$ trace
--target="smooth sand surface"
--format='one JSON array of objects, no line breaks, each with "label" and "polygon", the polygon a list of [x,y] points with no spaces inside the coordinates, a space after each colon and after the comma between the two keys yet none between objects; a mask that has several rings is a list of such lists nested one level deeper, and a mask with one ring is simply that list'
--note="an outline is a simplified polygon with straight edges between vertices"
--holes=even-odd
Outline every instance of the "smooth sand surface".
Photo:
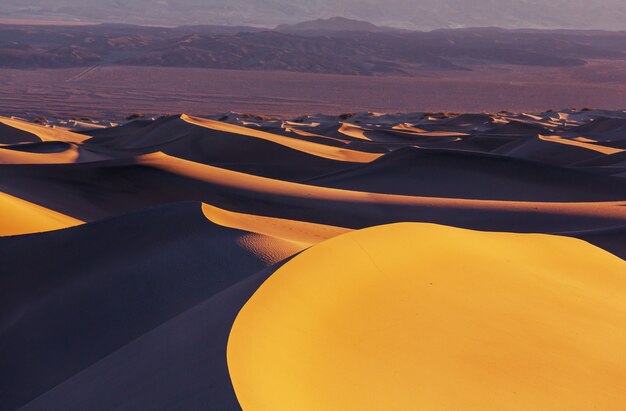
[{"label": "smooth sand surface", "polygon": [[88,137],[64,129],[47,127],[25,121],[18,119],[4,117],[0,116],[0,122],[15,129],[30,133],[38,137],[42,141],[60,141],[78,143],[85,141]]},{"label": "smooth sand surface", "polygon": [[[21,236],[0,237],[0,259],[3,265],[0,280],[0,384],[3,388],[0,404],[1,409],[13,410],[44,393],[160,325],[252,275],[301,251],[304,246],[277,238],[214,224],[205,217],[200,203],[180,203],[166,205],[64,230]],[[39,409],[67,409],[43,403]],[[91,398],[94,404],[81,409],[95,409],[100,398]],[[227,331],[224,331],[223,357]],[[122,395],[117,401],[128,401]]]},{"label": "smooth sand surface", "polygon": [[276,195],[286,198],[296,198],[301,200],[352,203],[356,205],[373,203],[382,206],[406,206],[444,208],[453,208],[461,211],[548,214],[556,214],[567,217],[612,219],[626,222],[626,201],[584,203],[540,202],[517,202],[457,199],[430,197],[404,196],[352,191],[311,186],[249,175],[191,162],[171,157],[161,153],[140,156],[137,160],[140,164],[146,165],[178,175],[213,184],[219,184],[230,189],[246,191],[250,196],[261,196],[265,194]]},{"label": "smooth sand surface", "polygon": [[319,242],[350,231],[349,229],[344,228],[291,220],[287,220],[233,212],[224,210],[207,204],[203,204],[202,209],[205,216],[211,221],[222,226],[244,230],[277,238],[303,245],[308,247]]},{"label": "smooth sand surface", "polygon": [[237,134],[263,139],[285,145],[291,148],[324,158],[343,161],[360,162],[369,162],[379,157],[379,155],[350,150],[336,148],[332,146],[324,146],[306,141],[287,138],[277,135],[255,130],[254,128],[247,128],[236,125],[184,115],[180,118],[187,122],[214,130],[222,131]]},{"label": "smooth sand surface", "polygon": [[0,236],[25,234],[30,233],[57,230],[78,225],[84,223],[76,219],[9,195],[0,192],[0,215],[2,215],[0,222]]},{"label": "smooth sand surface", "polygon": [[[0,164],[59,164],[76,162],[79,156],[78,147],[64,143],[55,142],[51,144],[57,147],[50,147],[49,151],[45,147],[41,147],[46,143],[21,144],[7,148],[0,147]],[[35,148],[35,152],[27,149],[31,147]],[[36,146],[44,148],[43,150],[37,150]]]},{"label": "smooth sand surface", "polygon": [[255,293],[236,317],[228,342],[228,365],[237,396],[244,410],[305,410],[456,409],[475,410],[622,409],[626,396],[622,383],[626,378],[626,359],[622,354],[626,341],[626,262],[583,241],[558,236],[478,232],[434,225],[405,223],[365,229],[331,239],[300,254],[272,275]]},{"label": "smooth sand surface", "polygon": [[66,129],[70,122],[51,118],[45,126],[14,118],[0,119],[0,410],[72,410],[325,409],[591,409],[618,409],[625,399],[620,384],[624,381],[626,238],[626,111],[563,110],[543,113],[453,114],[440,113],[305,115],[288,120],[228,112],[207,118],[178,114],[114,125],[111,119],[89,122],[97,127]]}]

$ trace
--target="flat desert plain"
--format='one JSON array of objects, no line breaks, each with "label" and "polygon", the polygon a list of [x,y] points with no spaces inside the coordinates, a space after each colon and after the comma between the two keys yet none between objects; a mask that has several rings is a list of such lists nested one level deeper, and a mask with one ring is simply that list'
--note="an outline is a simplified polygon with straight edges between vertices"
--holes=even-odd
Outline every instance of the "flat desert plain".
[{"label": "flat desert plain", "polygon": [[[589,106],[603,99],[619,106],[625,86],[611,83],[574,87],[592,74],[587,66],[571,70],[567,83],[556,82],[563,72],[544,69],[542,78],[527,70],[517,73],[520,83],[502,84],[495,75],[479,83],[458,73],[440,90],[423,78],[368,78],[317,75],[318,87],[310,88],[310,75],[288,73],[273,81],[271,73],[194,70],[107,67],[88,70],[4,71],[2,110],[19,112],[80,113],[162,112],[185,110],[228,113],[210,116],[179,114],[132,121],[116,127],[46,126],[7,116],[0,118],[0,410],[355,410],[410,409],[439,410],[623,410],[626,398],[626,112],[617,110],[576,110],[451,114],[421,112],[420,107],[461,109],[482,100],[485,92],[511,102],[509,107],[529,107],[539,93],[552,93],[554,106],[576,94]],[[385,112],[411,101],[417,111],[409,114],[347,113],[340,115],[300,115],[285,119],[229,113],[235,95],[242,97],[235,107],[284,114],[284,106],[343,113],[376,103]],[[156,93],[148,85],[179,75],[179,85]],[[56,94],[42,98],[50,79],[57,79]]]},{"label": "flat desert plain", "polygon": [[20,70],[0,69],[0,113],[28,117],[47,116],[71,117],[78,115],[99,118],[119,118],[136,112],[145,114],[190,113],[202,115],[233,111],[290,117],[310,113],[338,114],[344,112],[374,111],[381,112],[415,111],[492,112],[503,110],[518,112],[538,112],[550,109],[597,107],[622,110],[626,103],[626,60],[589,60],[586,65],[574,67],[538,67],[488,64],[471,66],[472,71],[433,71],[423,70],[411,77],[338,75],[289,72],[222,70],[197,68],[112,66],[96,66],[85,68]]}]

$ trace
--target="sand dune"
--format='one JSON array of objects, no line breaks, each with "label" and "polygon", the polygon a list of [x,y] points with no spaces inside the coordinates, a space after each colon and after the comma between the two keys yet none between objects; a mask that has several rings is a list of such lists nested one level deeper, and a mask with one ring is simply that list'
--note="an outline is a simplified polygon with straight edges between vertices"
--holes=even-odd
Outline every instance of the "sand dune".
[{"label": "sand dune", "polygon": [[599,176],[558,167],[504,157],[472,152],[422,149],[411,147],[396,150],[367,165],[358,166],[306,181],[307,184],[359,191],[370,191],[382,193],[422,196],[528,201],[571,201],[618,200],[624,198],[624,185],[621,179]]},{"label": "sand dune", "polygon": [[339,169],[351,164],[372,161],[380,155],[351,150],[346,148],[321,144],[277,134],[271,134],[251,128],[187,116],[172,116],[149,123],[130,124],[121,128],[101,129],[90,133],[93,137],[88,144],[95,149],[102,148],[119,156],[139,155],[161,151],[170,155],[200,163],[216,165],[229,169],[276,178],[286,178],[292,180],[314,176],[329,169]]},{"label": "sand dune", "polygon": [[249,276],[244,280],[205,300],[124,346],[20,408],[21,411],[49,410],[80,411],[108,411],[112,409],[143,409],[192,410],[206,409],[236,410],[240,407],[231,383],[225,353],[230,330],[237,313],[254,292],[275,269],[270,268]]},{"label": "sand dune", "polygon": [[301,250],[295,243],[264,235],[255,234],[257,245],[247,240],[251,233],[213,224],[206,219],[198,203],[184,203],[164,206],[70,229],[35,235],[0,238],[0,258],[3,262],[0,329],[1,363],[2,409],[11,409],[40,395],[148,331],[254,273]]},{"label": "sand dune", "polygon": [[626,139],[626,118],[597,117],[590,122],[571,129],[571,131],[594,139],[600,142],[624,142]]},{"label": "sand dune", "polygon": [[211,221],[222,226],[244,230],[273,237],[307,246],[310,246],[319,242],[350,231],[350,230],[339,227],[308,223],[299,221],[289,220],[238,213],[221,209],[207,204],[203,204],[202,209],[205,216]]},{"label": "sand dune", "polygon": [[539,135],[536,137],[512,142],[493,151],[493,153],[507,156],[508,157],[524,159],[539,162],[548,162],[551,164],[562,166],[567,166],[575,164],[579,162],[592,160],[599,157],[603,154],[612,154],[596,149],[592,149],[584,144],[574,140],[561,140],[559,136],[543,137]]},{"label": "sand dune", "polygon": [[52,128],[39,125],[17,119],[2,117],[0,115],[0,123],[18,130],[29,133],[36,136],[41,141],[60,141],[76,143],[81,143],[89,138],[86,136],[66,130],[58,128]]},{"label": "sand dune", "polygon": [[[622,351],[626,313],[623,303],[626,248],[626,153],[621,136],[625,112],[567,110],[547,113],[450,114],[442,113],[310,115],[287,120],[230,113],[206,119],[183,114],[135,121],[119,126],[69,130],[2,117],[0,126],[0,411],[10,410],[211,409],[362,409],[401,408],[506,409],[512,403],[524,409],[613,409],[625,400],[618,384],[625,378]],[[282,325],[292,319],[300,331]]]},{"label": "sand dune", "polygon": [[[161,154],[139,156],[134,162],[119,162],[55,165],[4,166],[4,172],[0,177],[0,186],[4,191],[28,200],[35,199],[47,207],[82,220],[90,221],[162,203],[189,200],[202,201],[232,211],[342,227],[356,228],[398,221],[426,221],[479,229],[522,231],[547,231],[582,230],[624,224],[626,209],[621,201],[589,202],[547,202],[476,200],[453,198],[380,194],[319,187],[260,177],[196,163]],[[97,182],[98,190],[92,189],[93,182]]]},{"label": "sand dune", "polygon": [[599,144],[595,144],[592,142],[583,141],[579,141],[574,139],[566,139],[559,136],[544,136],[540,135],[539,137],[541,140],[580,147],[590,150],[595,151],[599,153],[609,155],[618,153],[626,151],[618,148],[607,147]]},{"label": "sand dune", "polygon": [[71,217],[9,195],[0,192],[0,214],[2,218],[0,222],[0,235],[5,236],[57,230],[81,224],[81,221]]},{"label": "sand dune", "polygon": [[334,238],[300,254],[272,275],[247,302],[235,320],[228,342],[228,366],[238,400],[245,410],[448,409],[482,410],[491,409],[622,409],[626,396],[622,383],[626,377],[626,360],[622,354],[626,339],[626,262],[602,250],[578,240],[555,236],[473,232],[447,227],[419,224],[399,224],[366,229]]},{"label": "sand dune", "polygon": [[186,122],[210,129],[235,134],[258,138],[276,143],[323,158],[342,161],[361,162],[368,162],[378,157],[378,156],[351,150],[339,149],[332,147],[316,144],[301,140],[296,140],[282,137],[277,135],[229,124],[211,120],[203,119],[186,115],[182,115],[181,119]]},{"label": "sand dune", "polygon": [[435,215],[438,210],[453,210],[480,219],[480,214],[491,221],[483,221],[481,227],[488,227],[492,224],[509,222],[519,224],[522,217],[527,227],[516,226],[518,231],[536,230],[540,225],[544,229],[564,223],[563,219],[568,220],[567,224],[574,224],[573,219],[582,224],[595,224],[594,220],[617,223],[626,221],[626,201],[581,203],[568,203],[514,202],[392,195],[325,188],[263,178],[194,163],[157,153],[138,158],[138,162],[171,173],[207,183],[225,192],[236,193],[237,197],[250,203],[255,199],[262,198],[272,201],[278,206],[279,202],[303,206],[305,202],[330,212],[334,208],[335,217],[316,216],[324,219],[326,224],[337,225],[338,216],[343,215],[348,227],[354,227],[354,219],[349,218],[350,210],[359,207],[363,210],[370,208],[372,212],[383,208],[383,215],[404,214],[403,219],[412,219],[411,215],[429,219],[425,214]]},{"label": "sand dune", "polygon": [[7,125],[0,121],[0,145],[4,146],[6,145],[24,143],[37,142],[41,141],[36,135]]},{"label": "sand dune", "polygon": [[85,156],[86,153],[77,146],[69,143],[61,142],[43,142],[39,143],[24,143],[10,146],[0,147],[0,164],[59,164],[93,160],[104,158],[101,156]]}]

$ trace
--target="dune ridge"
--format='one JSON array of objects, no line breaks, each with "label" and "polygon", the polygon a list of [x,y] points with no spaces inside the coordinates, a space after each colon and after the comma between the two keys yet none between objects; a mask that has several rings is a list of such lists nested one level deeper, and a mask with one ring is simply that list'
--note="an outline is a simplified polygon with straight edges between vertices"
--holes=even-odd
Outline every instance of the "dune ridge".
[{"label": "dune ridge", "polygon": [[[328,240],[293,258],[266,280],[238,313],[227,344],[228,366],[241,407],[246,410],[439,409],[483,410],[488,409],[620,409],[626,399],[621,383],[626,377],[626,362],[620,352],[626,342],[626,284],[624,277],[626,262],[582,241],[564,237],[531,234],[485,233],[417,223],[404,223],[364,229]],[[561,257],[565,252],[571,256],[565,262]]]},{"label": "dune ridge", "polygon": [[332,146],[324,146],[304,140],[300,140],[285,138],[279,135],[268,133],[251,128],[247,128],[235,125],[212,120],[198,118],[183,114],[180,118],[185,122],[214,130],[228,132],[263,139],[285,145],[292,148],[325,158],[336,160],[356,162],[368,162],[378,157],[374,154],[360,152],[347,149],[338,149]]},{"label": "dune ridge", "polygon": [[84,222],[71,217],[9,195],[0,192],[0,212],[3,216],[0,226],[0,236],[24,234],[47,231],[58,230],[81,224]]},{"label": "dune ridge", "polygon": [[289,120],[228,112],[204,118],[185,114],[141,119],[113,126],[111,120],[94,120],[91,127],[61,128],[67,121],[34,124],[18,119],[0,119],[0,411],[147,409],[359,409],[404,408],[502,409],[517,403],[520,409],[589,408],[618,409],[625,399],[619,385],[626,375],[620,349],[625,343],[624,275],[626,271],[626,163],[623,128],[626,112],[597,110],[540,113],[357,113],[304,115]]},{"label": "dune ridge", "polygon": [[[0,409],[14,409],[42,394],[161,324],[242,280],[306,248],[297,243],[255,233],[254,244],[244,241],[251,233],[214,224],[205,217],[200,203],[180,203],[166,205],[64,230],[20,236],[0,237],[0,258],[3,262],[3,271],[0,280],[0,350],[0,384],[4,389],[0,396]],[[44,403],[41,409],[51,409]]]},{"label": "dune ridge", "polygon": [[8,126],[34,135],[43,142],[50,141],[58,141],[69,142],[78,144],[83,142],[89,138],[86,136],[62,129],[56,127],[52,128],[39,125],[33,123],[18,119],[2,117],[0,115],[0,122]]}]

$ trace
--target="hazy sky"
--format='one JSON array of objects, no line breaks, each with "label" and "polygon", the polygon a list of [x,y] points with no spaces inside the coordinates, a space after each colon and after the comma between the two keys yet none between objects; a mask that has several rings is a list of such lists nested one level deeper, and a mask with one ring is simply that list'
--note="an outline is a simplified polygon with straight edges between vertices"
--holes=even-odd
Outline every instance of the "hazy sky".
[{"label": "hazy sky", "polygon": [[188,24],[215,24],[272,26],[283,23],[291,23],[318,18],[338,16],[372,21],[377,24],[418,29],[428,29],[450,27],[485,26],[547,28],[590,28],[616,30],[626,30],[626,0],[0,0],[0,14],[3,18],[74,20],[175,25]]}]

